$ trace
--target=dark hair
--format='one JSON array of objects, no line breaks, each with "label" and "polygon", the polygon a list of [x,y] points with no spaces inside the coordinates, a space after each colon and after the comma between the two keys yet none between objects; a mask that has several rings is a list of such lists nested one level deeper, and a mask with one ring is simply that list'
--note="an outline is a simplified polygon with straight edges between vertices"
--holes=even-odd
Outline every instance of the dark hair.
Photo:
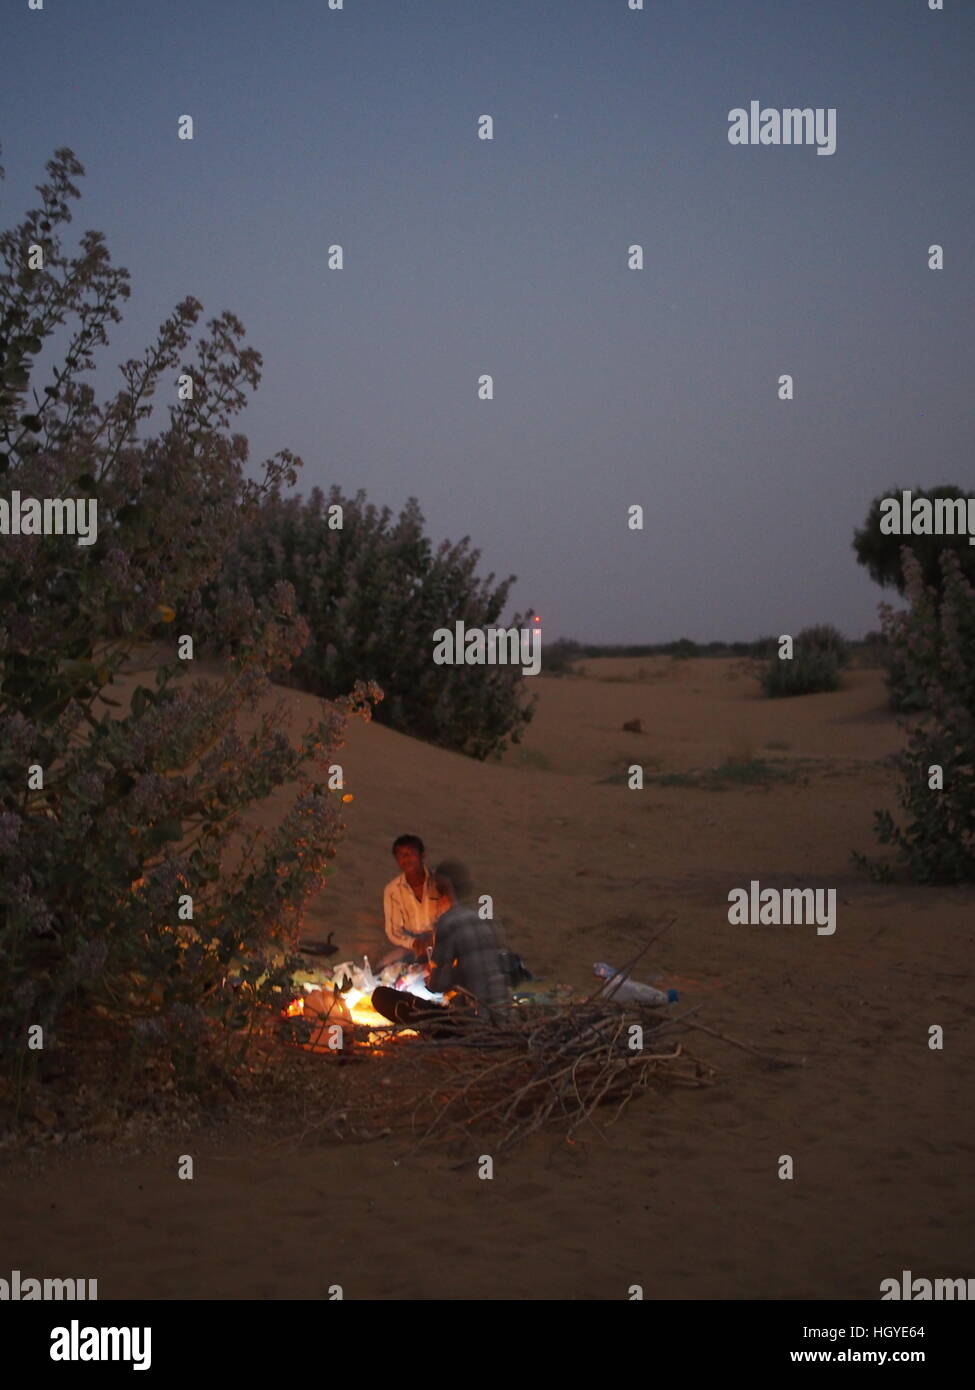
[{"label": "dark hair", "polygon": [[473,882],[468,868],[462,863],[458,861],[447,860],[440,863],[434,871],[435,880],[445,882],[450,888],[453,896],[460,902],[465,902],[473,896]]},{"label": "dark hair", "polygon": [[418,836],[409,834],[403,834],[395,839],[392,846],[392,852],[394,856],[399,848],[404,847],[416,849],[418,853],[422,855],[426,853],[423,841]]}]

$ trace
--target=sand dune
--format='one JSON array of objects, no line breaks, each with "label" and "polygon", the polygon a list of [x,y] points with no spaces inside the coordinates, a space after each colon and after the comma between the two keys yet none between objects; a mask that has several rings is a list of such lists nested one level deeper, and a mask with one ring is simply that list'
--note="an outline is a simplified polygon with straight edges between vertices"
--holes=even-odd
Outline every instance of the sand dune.
[{"label": "sand dune", "polygon": [[[33,1172],[11,1167],[2,1177],[2,1264],[24,1270],[98,1277],[101,1297],[321,1297],[331,1281],[356,1298],[622,1299],[633,1282],[650,1298],[878,1298],[880,1280],[908,1268],[928,1276],[972,1275],[969,1178],[975,1142],[965,1093],[973,1062],[971,968],[975,891],[872,884],[851,865],[851,849],[872,850],[872,808],[893,803],[893,780],[883,761],[900,743],[878,671],[853,671],[843,692],[772,702],[761,698],[747,662],[646,660],[586,662],[586,678],[537,678],[540,708],[523,744],[499,763],[481,765],[378,726],[353,724],[341,759],[353,800],[332,881],[307,911],[306,935],[333,933],[345,954],[371,953],[381,946],[381,889],[394,870],[389,843],[404,830],[422,834],[432,857],[460,855],[471,863],[478,892],[490,892],[512,942],[536,972],[589,991],[594,960],[622,961],[666,913],[678,919],[642,972],[681,987],[683,1003],[704,1005],[698,1017],[735,1037],[807,1058],[800,1070],[770,1071],[754,1058],[702,1037],[698,1051],[720,1069],[713,1089],[646,1096],[611,1130],[570,1147],[550,1137],[499,1163],[492,1183],[439,1160],[405,1158],[399,1142],[263,1149],[271,1136],[193,1135],[133,1157],[72,1156]],[[727,893],[755,878],[764,886],[836,887],[839,905],[836,935],[820,937],[812,926],[729,926]],[[764,759],[790,778],[711,786],[707,769]],[[617,779],[632,761],[656,775],[690,774],[691,783],[630,790]],[[297,729],[317,702],[288,690],[288,717]],[[175,1180],[175,1153],[198,1156],[194,1182]],[[946,1030],[944,1051],[927,1049],[927,1028],[936,1022]],[[795,1180],[777,1178],[781,1154],[793,1156]],[[285,802],[277,796],[261,812],[270,822]],[[646,733],[623,734],[622,723],[637,717]]]}]

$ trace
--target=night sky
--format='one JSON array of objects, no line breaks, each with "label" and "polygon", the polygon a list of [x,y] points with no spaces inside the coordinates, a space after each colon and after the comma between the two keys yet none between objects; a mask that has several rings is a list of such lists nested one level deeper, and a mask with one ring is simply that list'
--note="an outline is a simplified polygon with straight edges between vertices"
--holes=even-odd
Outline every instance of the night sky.
[{"label": "night sky", "polygon": [[[2,225],[19,223],[56,147],[69,145],[87,169],[67,243],[88,226],[104,231],[114,261],[130,269],[133,291],[94,381],[102,396],[121,384],[115,365],[148,346],[177,302],[192,293],[210,315],[231,308],[264,358],[263,385],[237,426],[250,436],[253,463],[288,446],[306,460],[299,489],[336,484],[396,508],[415,494],[435,540],[469,534],[483,553],[482,570],[518,574],[513,607],[539,611],[546,635],[607,642],[743,639],[829,621],[853,637],[876,625],[881,593],[855,561],[850,540],[874,496],[898,486],[973,485],[975,21],[971,4],[948,0],[940,14],[921,0],[650,0],[636,13],[622,0],[348,0],[335,12],[322,0],[88,0],[84,2],[4,0],[2,12]],[[821,157],[814,146],[731,146],[728,112],[755,99],[765,107],[835,107],[836,153]],[[644,505],[645,531],[627,530],[626,507]],[[480,374],[494,376],[495,400],[476,399]],[[928,270],[928,246],[944,245],[945,270]],[[794,375],[795,401],[778,400],[780,374]],[[643,244],[645,269],[627,269],[627,247]],[[329,244],[343,245],[345,269],[327,269]],[[481,114],[494,117],[494,141],[476,138]],[[182,114],[194,119],[194,140],[176,138]]]}]

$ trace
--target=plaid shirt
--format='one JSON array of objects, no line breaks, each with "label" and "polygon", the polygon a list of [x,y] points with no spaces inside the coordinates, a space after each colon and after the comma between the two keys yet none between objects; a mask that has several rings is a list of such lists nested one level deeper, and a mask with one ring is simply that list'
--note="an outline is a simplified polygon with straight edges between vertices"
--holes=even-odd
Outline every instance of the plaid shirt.
[{"label": "plaid shirt", "polygon": [[454,989],[464,989],[482,1006],[479,1010],[503,1007],[511,1002],[511,994],[501,966],[500,952],[503,948],[500,933],[493,922],[480,919],[472,908],[456,904],[443,914],[436,923],[432,960],[434,967],[427,986],[432,992],[441,993]]}]

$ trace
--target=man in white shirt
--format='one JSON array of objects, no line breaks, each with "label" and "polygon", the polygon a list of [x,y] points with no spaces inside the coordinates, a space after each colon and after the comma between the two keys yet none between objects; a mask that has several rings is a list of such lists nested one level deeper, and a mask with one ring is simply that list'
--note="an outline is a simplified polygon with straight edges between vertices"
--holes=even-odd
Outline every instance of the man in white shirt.
[{"label": "man in white shirt", "polygon": [[393,843],[392,852],[401,870],[400,874],[386,885],[384,892],[384,921],[386,935],[392,947],[377,963],[379,969],[401,960],[425,959],[427,946],[433,945],[433,926],[437,919],[451,904],[441,896],[433,876],[426,867],[424,842],[416,835],[401,835]]}]

